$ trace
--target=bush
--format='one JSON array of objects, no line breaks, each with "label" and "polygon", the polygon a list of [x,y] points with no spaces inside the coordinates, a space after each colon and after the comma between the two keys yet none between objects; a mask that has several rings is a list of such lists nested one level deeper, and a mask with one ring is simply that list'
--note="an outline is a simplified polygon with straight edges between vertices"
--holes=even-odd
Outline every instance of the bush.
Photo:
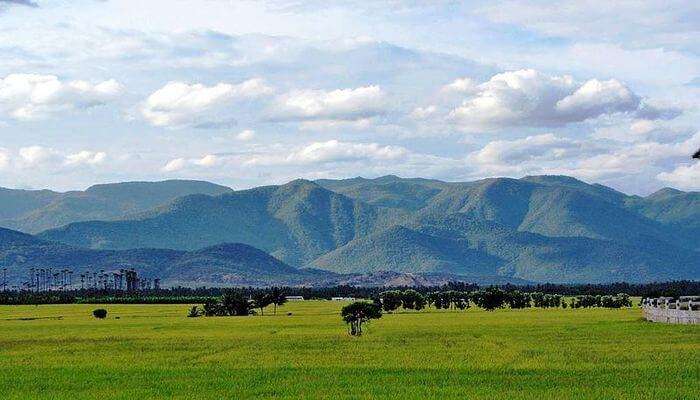
[{"label": "bush", "polygon": [[191,318],[199,317],[201,315],[200,311],[197,306],[192,306],[189,311],[187,316]]},{"label": "bush", "polygon": [[106,309],[94,309],[92,313],[95,318],[100,319],[104,319],[106,318],[108,313]]}]

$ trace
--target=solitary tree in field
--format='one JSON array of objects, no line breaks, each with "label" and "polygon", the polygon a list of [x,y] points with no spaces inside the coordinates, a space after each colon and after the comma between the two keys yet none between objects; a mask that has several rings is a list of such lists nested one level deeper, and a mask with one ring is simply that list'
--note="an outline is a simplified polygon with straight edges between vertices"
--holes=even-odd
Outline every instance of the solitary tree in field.
[{"label": "solitary tree in field", "polygon": [[345,323],[349,324],[349,333],[354,336],[360,336],[362,333],[362,325],[372,319],[376,319],[381,318],[382,314],[381,309],[377,304],[366,302],[355,302],[343,307],[341,311],[341,315]]}]

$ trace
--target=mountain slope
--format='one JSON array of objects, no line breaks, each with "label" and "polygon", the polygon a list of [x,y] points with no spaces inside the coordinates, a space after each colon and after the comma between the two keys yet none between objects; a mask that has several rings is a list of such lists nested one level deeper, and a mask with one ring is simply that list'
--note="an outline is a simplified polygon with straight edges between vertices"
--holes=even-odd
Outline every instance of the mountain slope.
[{"label": "mountain slope", "polygon": [[262,187],[215,196],[193,195],[179,198],[167,205],[118,221],[93,221],[76,223],[41,233],[42,238],[78,246],[100,249],[122,249],[146,247],[192,250],[225,242],[238,242],[254,246],[295,267],[308,266],[344,273],[375,273],[386,270],[407,274],[452,274],[471,277],[563,282],[607,282],[617,280],[637,281],[700,278],[698,247],[700,249],[697,194],[668,190],[644,198],[626,195],[606,187],[563,176],[534,176],[521,179],[493,178],[472,182],[445,182],[388,176],[375,179],[322,180],[317,183],[299,180],[283,185]]},{"label": "mountain slope", "polygon": [[8,269],[8,274],[15,285],[28,279],[30,268],[52,268],[58,270],[69,268],[74,271],[76,281],[81,273],[116,270],[122,268],[136,268],[143,277],[160,277],[166,285],[183,284],[191,286],[202,285],[254,285],[314,283],[319,278],[318,273],[312,274],[294,268],[253,247],[238,243],[222,244],[190,252],[162,249],[94,250],[47,242],[25,234],[0,228],[0,264]]},{"label": "mountain slope", "polygon": [[224,242],[241,242],[264,250],[279,259],[296,266],[304,265],[317,257],[342,245],[357,237],[366,235],[381,227],[390,225],[397,214],[393,211],[368,205],[327,190],[309,181],[297,180],[284,185],[263,187],[216,196],[194,195],[181,198],[168,205],[129,220],[108,222],[84,222],[71,224],[65,227],[45,232],[40,235],[44,239],[58,241],[83,247],[107,249],[123,249],[139,247],[149,247],[191,250]]},{"label": "mountain slope", "polygon": [[111,220],[125,217],[130,214],[142,212],[169,202],[181,196],[198,193],[214,195],[230,192],[231,188],[200,181],[171,180],[159,182],[132,182],[96,185],[84,191],[61,193],[42,191],[17,191],[6,189],[0,190],[0,204],[14,204],[20,200],[14,202],[8,199],[30,199],[24,208],[14,207],[12,213],[5,213],[6,217],[0,221],[0,226],[31,233],[36,233],[44,230],[62,226],[73,222],[95,220]]},{"label": "mountain slope", "polygon": [[496,276],[499,260],[475,249],[470,248],[468,243],[432,236],[401,226],[396,226],[366,237],[357,239],[315,260],[313,266],[343,273],[354,272],[374,272],[387,270],[392,271],[418,273],[446,273],[465,276]]}]

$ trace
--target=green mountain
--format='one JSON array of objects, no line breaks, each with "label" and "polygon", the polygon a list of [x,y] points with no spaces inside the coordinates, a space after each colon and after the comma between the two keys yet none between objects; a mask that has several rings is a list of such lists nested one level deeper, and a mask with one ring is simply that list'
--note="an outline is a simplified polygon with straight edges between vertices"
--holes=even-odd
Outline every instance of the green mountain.
[{"label": "green mountain", "polygon": [[97,249],[126,249],[140,247],[166,248],[192,250],[225,242],[241,242],[262,249],[281,260],[295,266],[304,266],[319,256],[345,244],[354,239],[391,225],[395,219],[399,218],[400,212],[370,205],[327,190],[312,182],[297,180],[281,186],[270,186],[229,193],[217,196],[193,195],[180,198],[168,205],[127,220],[108,222],[100,221],[76,223],[42,233],[41,238]]},{"label": "green mountain", "polygon": [[575,282],[643,281],[677,279],[700,279],[700,245],[698,193],[665,190],[646,197],[630,196],[598,184],[590,184],[566,176],[533,176],[520,179],[494,178],[471,182],[448,182],[387,176],[375,179],[356,178],[340,180],[294,181],[284,185],[262,187],[215,196],[192,195],[179,198],[168,204],[118,221],[79,222],[40,233],[43,239],[96,249],[163,248],[193,250],[226,242],[240,242],[256,247],[295,267],[307,266],[345,274],[375,274],[385,271],[407,274],[436,274],[460,276],[470,279],[521,279],[530,281]]},{"label": "green mountain", "polygon": [[165,285],[185,284],[189,286],[212,285],[254,285],[315,283],[318,274],[309,273],[292,267],[251,246],[239,243],[223,244],[190,252],[164,249],[96,250],[80,248],[62,244],[44,241],[26,234],[0,228],[0,265],[7,268],[11,283],[16,285],[28,280],[30,268],[52,268],[57,271],[67,268],[72,269],[75,280],[82,273],[117,270],[121,268],[136,268],[143,277],[160,277]]},{"label": "green mountain", "polygon": [[61,193],[46,191],[31,191],[0,188],[0,202],[3,206],[0,212],[0,226],[29,233],[35,233],[48,229],[59,227],[74,222],[96,220],[111,220],[123,218],[130,214],[139,213],[170,202],[175,199],[190,194],[202,194],[215,195],[230,192],[230,188],[202,181],[170,180],[159,182],[132,182],[95,185],[84,191],[76,191]]}]

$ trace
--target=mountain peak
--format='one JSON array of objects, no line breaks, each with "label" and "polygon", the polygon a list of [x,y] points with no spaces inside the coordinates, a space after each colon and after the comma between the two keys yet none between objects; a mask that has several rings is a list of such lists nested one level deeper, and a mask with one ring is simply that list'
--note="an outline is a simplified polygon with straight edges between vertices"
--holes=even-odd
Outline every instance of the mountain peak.
[{"label": "mountain peak", "polygon": [[665,187],[647,196],[647,198],[657,198],[668,197],[677,195],[685,193],[686,192],[680,191],[680,190],[668,187]]}]

